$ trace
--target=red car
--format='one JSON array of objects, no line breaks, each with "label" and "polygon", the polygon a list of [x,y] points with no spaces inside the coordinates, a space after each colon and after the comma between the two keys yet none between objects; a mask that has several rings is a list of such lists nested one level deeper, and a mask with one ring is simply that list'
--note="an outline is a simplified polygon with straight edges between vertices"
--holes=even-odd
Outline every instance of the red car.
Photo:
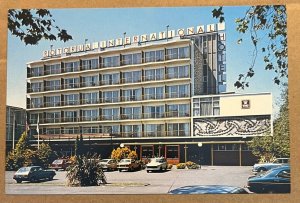
[{"label": "red car", "polygon": [[55,169],[57,171],[60,169],[65,170],[66,170],[66,169],[69,165],[68,160],[66,159],[56,159],[58,160],[54,160],[51,165],[50,168]]}]

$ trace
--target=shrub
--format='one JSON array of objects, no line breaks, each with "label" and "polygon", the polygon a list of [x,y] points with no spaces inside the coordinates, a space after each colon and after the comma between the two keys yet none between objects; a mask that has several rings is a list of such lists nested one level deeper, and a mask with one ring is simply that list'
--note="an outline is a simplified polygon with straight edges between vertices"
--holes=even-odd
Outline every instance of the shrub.
[{"label": "shrub", "polygon": [[130,149],[126,147],[121,148],[117,147],[119,148],[113,150],[111,154],[111,158],[114,159],[119,160],[129,158],[133,159],[137,159],[138,157],[136,152],[135,151],[131,151]]},{"label": "shrub", "polygon": [[177,169],[185,169],[186,168],[186,164],[184,163],[180,163],[176,165]]},{"label": "shrub", "polygon": [[199,165],[193,162],[189,161],[185,163],[187,164],[186,165],[188,169],[198,169],[201,167]]},{"label": "shrub", "polygon": [[67,176],[66,174],[67,180],[67,185],[70,186],[96,186],[107,183],[106,177],[101,167],[98,163],[96,157],[89,159],[87,157],[83,156],[76,156],[75,161],[68,167]]}]

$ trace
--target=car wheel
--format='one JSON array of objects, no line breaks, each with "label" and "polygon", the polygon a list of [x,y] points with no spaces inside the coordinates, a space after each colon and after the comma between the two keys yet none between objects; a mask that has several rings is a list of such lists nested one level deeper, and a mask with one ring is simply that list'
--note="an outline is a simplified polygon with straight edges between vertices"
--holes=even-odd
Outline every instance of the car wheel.
[{"label": "car wheel", "polygon": [[151,171],[147,170],[147,174],[148,173]]},{"label": "car wheel", "polygon": [[57,171],[58,171],[58,169],[54,169]]},{"label": "car wheel", "polygon": [[120,172],[123,170],[119,169],[119,173]]},{"label": "car wheel", "polygon": [[30,182],[36,182],[36,181],[35,177],[31,177],[30,180]]},{"label": "car wheel", "polygon": [[17,183],[21,183],[23,181],[19,179],[16,180]]},{"label": "car wheel", "polygon": [[47,179],[50,181],[54,179],[52,178],[55,176],[51,176]]}]

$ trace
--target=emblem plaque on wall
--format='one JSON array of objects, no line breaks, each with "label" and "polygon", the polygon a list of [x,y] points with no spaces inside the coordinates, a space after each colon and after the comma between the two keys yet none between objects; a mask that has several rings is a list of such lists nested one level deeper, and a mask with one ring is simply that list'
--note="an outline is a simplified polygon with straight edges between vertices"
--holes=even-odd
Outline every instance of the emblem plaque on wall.
[{"label": "emblem plaque on wall", "polygon": [[250,100],[242,100],[242,109],[249,109],[250,107]]}]

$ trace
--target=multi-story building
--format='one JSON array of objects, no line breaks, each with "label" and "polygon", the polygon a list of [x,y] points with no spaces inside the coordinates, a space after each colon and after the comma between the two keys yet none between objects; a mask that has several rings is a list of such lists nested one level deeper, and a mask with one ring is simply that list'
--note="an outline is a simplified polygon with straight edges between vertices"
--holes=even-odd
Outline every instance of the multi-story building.
[{"label": "multi-story building", "polygon": [[8,106],[7,104],[6,109],[6,151],[10,151],[16,144],[22,133],[25,132],[26,122],[26,109],[20,108],[21,107]]},{"label": "multi-story building", "polygon": [[[195,28],[182,29],[150,34],[100,42],[47,51],[43,52],[44,58],[38,61],[28,63],[27,72],[27,110],[32,134],[36,135],[35,129],[39,119],[39,139],[48,140],[56,149],[69,154],[74,153],[74,140],[81,134],[84,138],[87,149],[91,152],[98,152],[104,157],[108,156],[113,148],[121,146],[128,146],[137,151],[140,158],[156,156],[165,156],[171,164],[189,160],[209,164],[214,164],[212,153],[214,148],[214,143],[234,143],[242,145],[241,136],[232,136],[220,139],[214,135],[198,136],[195,127],[198,119],[204,116],[213,118],[216,114],[206,114],[202,107],[202,100],[209,100],[213,113],[219,112],[218,116],[222,116],[221,106],[217,111],[217,104],[224,97],[219,95],[226,90],[225,35],[224,30],[225,24],[214,25],[202,26]],[[197,98],[200,102],[199,117],[196,111],[196,104]],[[267,115],[269,122],[272,114],[264,111]],[[249,114],[233,115],[234,116],[244,116]],[[207,153],[208,146],[211,150]],[[269,94],[267,101],[271,98]],[[258,110],[257,115],[261,114]]]}]

